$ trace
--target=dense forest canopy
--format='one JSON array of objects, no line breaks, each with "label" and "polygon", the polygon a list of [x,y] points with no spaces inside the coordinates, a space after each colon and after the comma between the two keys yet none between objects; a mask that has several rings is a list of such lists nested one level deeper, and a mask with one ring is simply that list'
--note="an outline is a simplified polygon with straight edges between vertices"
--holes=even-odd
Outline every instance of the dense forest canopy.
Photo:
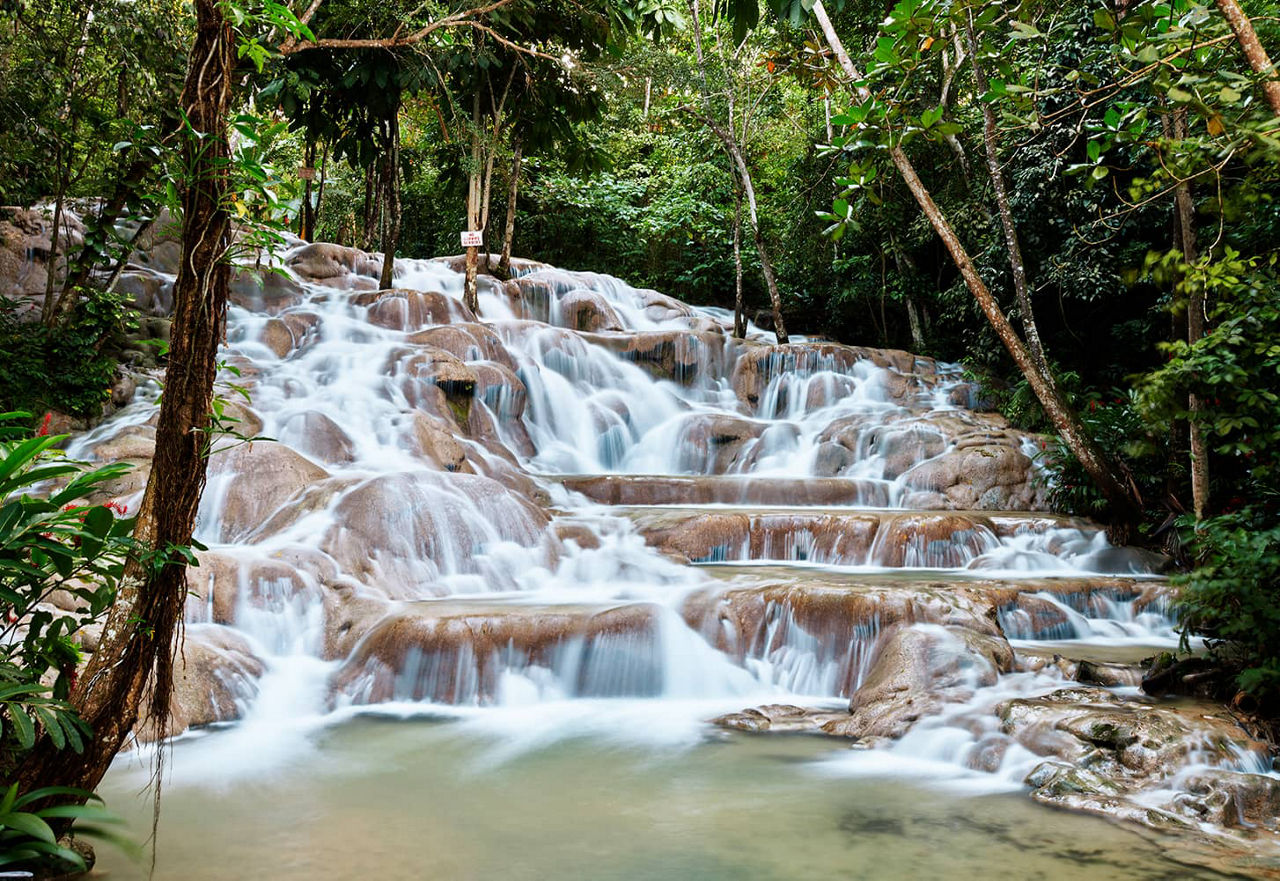
[{"label": "dense forest canopy", "polygon": [[[775,332],[901,349],[965,365],[993,410],[1062,439],[1044,451],[1058,508],[1114,522],[1117,534],[1167,551],[1184,567],[1182,605],[1187,632],[1208,636],[1239,687],[1266,703],[1280,692],[1280,324],[1280,80],[1270,62],[1280,54],[1280,6],[1271,0],[1120,0],[1114,3],[814,0],[577,0],[228,2],[15,0],[0,8],[0,205],[44,211],[52,225],[48,276],[35,301],[5,298],[0,316],[0,410],[96,417],[123,353],[149,332],[116,284],[134,246],[167,228],[187,231],[179,293],[219,291],[171,343],[192,371],[188,419],[208,422],[229,261],[255,259],[295,235],[397,256],[457,254],[460,230],[482,230],[485,244],[467,253],[467,297],[474,308],[477,273],[509,274],[512,256],[609,274],[704,305],[727,308]],[[184,513],[167,542],[187,544],[200,481],[169,501]],[[191,230],[216,231],[217,252],[199,253]],[[146,582],[182,564],[171,559],[129,576]],[[204,473],[195,446],[173,468]],[[382,262],[382,288],[395,286],[391,260]]]}]

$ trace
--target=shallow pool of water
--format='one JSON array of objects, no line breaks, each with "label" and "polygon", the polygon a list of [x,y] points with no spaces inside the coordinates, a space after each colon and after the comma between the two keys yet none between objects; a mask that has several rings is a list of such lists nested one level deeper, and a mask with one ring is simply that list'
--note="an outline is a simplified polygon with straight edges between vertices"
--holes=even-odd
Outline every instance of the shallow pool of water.
[{"label": "shallow pool of water", "polygon": [[[823,738],[714,733],[682,746],[643,746],[595,736],[554,740],[531,749],[511,749],[511,739],[472,719],[450,721],[362,717],[311,732],[309,750],[263,774],[237,775],[218,747],[234,730],[175,743],[163,803],[155,878],[161,881],[372,879],[593,879],[916,879],[1075,879],[1136,881],[1223,877],[1170,861],[1153,842],[1103,820],[1039,807],[1022,792],[973,795],[890,777],[834,775],[826,768],[843,747]],[[128,817],[136,837],[143,839],[150,820],[144,763],[121,759],[100,789],[112,808]],[[101,845],[98,873],[113,879],[146,879],[146,868]],[[643,713],[631,714],[632,724],[644,725]]]}]

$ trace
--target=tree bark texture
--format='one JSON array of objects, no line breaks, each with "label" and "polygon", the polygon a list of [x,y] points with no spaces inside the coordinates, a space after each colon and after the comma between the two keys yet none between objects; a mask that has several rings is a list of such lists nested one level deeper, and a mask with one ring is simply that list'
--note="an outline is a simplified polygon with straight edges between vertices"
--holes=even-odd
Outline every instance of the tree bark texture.
[{"label": "tree bark texture", "polygon": [[[1210,478],[1208,450],[1200,415],[1204,408],[1198,396],[1193,393],[1188,398],[1189,421],[1188,428],[1191,478],[1194,516],[1198,522],[1204,518],[1210,498]],[[1175,187],[1175,203],[1179,241],[1184,261],[1188,268],[1193,267],[1198,258],[1196,238],[1194,209],[1190,184],[1184,180]],[[1205,303],[1203,287],[1191,279],[1184,279],[1187,297],[1186,329],[1188,343],[1193,345],[1205,336]],[[1186,111],[1180,108],[1172,114],[1172,132],[1175,139],[1187,138]]]},{"label": "tree bark texture", "polygon": [[1280,117],[1280,80],[1269,56],[1259,39],[1250,19],[1245,14],[1237,0],[1216,0],[1219,10],[1227,20],[1253,71],[1264,77],[1262,87],[1266,98],[1276,116]]},{"label": "tree bark texture", "polygon": [[[480,97],[478,89],[473,96],[471,162],[467,202],[467,230],[478,230],[480,212],[482,161],[482,151],[480,121]],[[464,291],[464,303],[474,314],[478,314],[478,296],[476,279],[478,268],[478,247],[467,247],[466,252]]]},{"label": "tree bark texture", "polygon": [[505,275],[509,275],[513,241],[515,232],[517,203],[522,162],[522,140],[518,134],[513,138],[513,155],[510,173],[510,177],[502,251],[499,263],[499,270]]}]

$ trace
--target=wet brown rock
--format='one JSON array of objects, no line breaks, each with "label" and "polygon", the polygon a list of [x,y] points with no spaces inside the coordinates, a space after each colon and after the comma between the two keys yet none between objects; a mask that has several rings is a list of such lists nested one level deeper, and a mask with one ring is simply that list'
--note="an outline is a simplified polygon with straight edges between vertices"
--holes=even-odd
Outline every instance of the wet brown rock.
[{"label": "wet brown rock", "polygon": [[329,464],[340,464],[355,461],[355,446],[350,436],[330,417],[318,411],[306,411],[292,416],[283,423],[278,440],[295,450],[322,463]]},{"label": "wet brown rock", "polygon": [[387,371],[397,378],[404,396],[411,405],[441,419],[453,422],[459,429],[467,424],[477,381],[476,373],[455,355],[443,349],[422,345],[409,349],[398,350],[390,356]]},{"label": "wet brown rock", "polygon": [[[901,627],[922,622],[947,625],[958,633],[987,637],[1003,644],[990,606],[979,595],[953,594],[941,585],[904,587],[844,580],[824,581],[817,576],[800,582],[764,582],[756,586],[732,586],[693,593],[686,601],[682,612],[686,621],[715,647],[742,662],[751,657],[785,663],[798,646],[818,665],[835,665],[829,693],[851,696],[865,679],[887,636]],[[1013,657],[1002,653],[999,669],[1008,669]],[[885,661],[885,676],[892,665]]]},{"label": "wet brown rock", "polygon": [[560,319],[558,324],[579,331],[595,332],[600,331],[623,331],[623,323],[611,305],[597,292],[584,289],[576,289],[561,297],[558,304]]},{"label": "wet brown rock", "polygon": [[440,470],[473,473],[474,469],[467,460],[465,447],[449,429],[447,423],[423,413],[414,413],[410,438],[410,448],[430,461]]},{"label": "wet brown rock", "polygon": [[658,476],[600,475],[564,477],[559,480],[564,486],[603,504],[616,505],[707,504],[766,505],[862,505],[883,506],[889,501],[884,484],[846,479],[784,478],[741,476]]},{"label": "wet brown rock", "polygon": [[656,378],[687,384],[712,376],[722,375],[724,365],[725,337],[718,333],[695,333],[687,331],[630,331],[622,334],[592,333],[582,335],[585,340],[608,349],[624,359],[640,366]]},{"label": "wet brown rock", "polygon": [[303,280],[343,290],[363,290],[376,289],[377,280],[381,274],[382,259],[356,249],[329,243],[313,243],[296,249],[287,256],[284,263]]},{"label": "wet brown rock", "polygon": [[996,545],[997,538],[990,522],[974,514],[931,514],[886,515],[872,552],[872,563],[891,567],[960,568]]},{"label": "wet brown rock", "polygon": [[303,288],[292,278],[278,273],[237,270],[232,275],[228,299],[231,304],[252,312],[276,315],[301,303],[304,298]]},{"label": "wet brown rock", "polygon": [[498,335],[490,326],[474,323],[459,323],[450,325],[429,328],[410,335],[407,339],[410,343],[433,347],[449,353],[464,362],[487,360],[495,362],[514,372],[518,367]]},{"label": "wet brown rock", "polygon": [[143,314],[155,316],[167,316],[172,312],[174,279],[170,276],[144,268],[137,268],[123,271],[116,285],[116,292],[131,297],[135,308]]},{"label": "wet brown rock", "polygon": [[257,694],[257,681],[266,669],[244,638],[230,628],[209,624],[186,627],[180,659],[176,663],[169,724],[163,732],[157,732],[153,726],[140,727],[136,733],[143,742],[155,741],[159,736],[170,737],[192,728],[239,719],[244,705]]},{"label": "wet brown rock", "polygon": [[[375,703],[394,699],[431,700],[453,703],[490,702],[497,694],[500,675],[506,669],[536,665],[562,671],[572,677],[565,685],[571,693],[584,696],[615,696],[619,694],[653,694],[660,686],[660,672],[653,657],[654,628],[652,608],[646,605],[626,605],[610,608],[583,606],[506,606],[453,601],[401,604],[374,625],[333,679],[334,692],[347,695],[358,703]],[[565,671],[565,652],[580,652],[586,656],[607,651],[629,652],[636,661],[621,679],[596,681],[588,665]]]},{"label": "wet brown rock", "polygon": [[228,552],[205,551],[197,554],[199,565],[188,569],[188,596],[185,615],[187,622],[232,625],[239,623],[238,614],[242,608],[279,612],[301,599],[318,600],[319,596],[313,591],[297,568],[281,560],[236,555]]},{"label": "wet brown rock", "polygon": [[409,332],[420,330],[433,325],[448,324],[454,322],[475,322],[475,317],[462,302],[438,292],[428,292],[396,289],[357,296],[351,300],[356,305],[369,305],[368,320],[372,324],[394,330]]},{"label": "wet brown rock", "polygon": [[720,414],[696,414],[688,417],[682,422],[679,444],[681,470],[704,474],[722,474],[742,467],[749,451],[751,441],[757,440],[768,426],[761,422]]},{"label": "wet brown rock", "polygon": [[705,512],[697,513],[658,511],[637,514],[635,519],[647,542],[666,553],[698,561],[775,560],[801,559],[843,565],[865,564],[880,523],[877,514],[829,514]]},{"label": "wet brown rock", "polygon": [[264,524],[274,512],[311,485],[329,476],[326,471],[282,444],[267,442],[259,442],[241,445],[213,457],[209,468],[211,479],[224,475],[230,482],[222,499],[221,514],[221,536],[224,541],[243,540]]},{"label": "wet brown rock", "polygon": [[711,724],[731,730],[759,733],[803,733],[820,734],[824,725],[843,714],[788,705],[770,704],[720,716],[711,720]]},{"label": "wet brown rock", "polygon": [[[319,548],[333,558],[344,572],[378,588],[394,599],[416,599],[440,594],[439,580],[442,575],[481,572],[478,557],[491,542],[511,542],[531,549],[539,546],[550,519],[533,503],[486,477],[464,473],[422,472],[388,475],[366,480],[346,491],[333,508],[334,523],[320,541]],[[513,586],[501,583],[501,571],[491,573],[490,589]]]},{"label": "wet brown rock", "polygon": [[956,627],[898,625],[885,635],[873,666],[864,683],[851,697],[850,716],[831,721],[823,728],[826,733],[849,737],[880,737],[899,738],[923,717],[934,715],[946,704],[968,700],[977,688],[994,684],[998,674],[1012,670],[1013,654],[1007,642],[1001,637]]}]

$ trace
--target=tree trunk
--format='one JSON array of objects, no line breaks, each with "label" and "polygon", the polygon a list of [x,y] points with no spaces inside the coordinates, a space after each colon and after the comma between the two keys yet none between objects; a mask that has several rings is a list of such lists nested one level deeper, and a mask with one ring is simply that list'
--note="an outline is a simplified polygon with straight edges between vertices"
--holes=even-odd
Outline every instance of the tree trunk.
[{"label": "tree trunk", "polygon": [[[1190,393],[1188,403],[1190,417],[1188,421],[1193,508],[1196,521],[1204,519],[1210,494],[1208,450],[1200,418],[1204,405],[1197,395]],[[1175,203],[1180,246],[1189,271],[1197,261],[1197,250],[1194,211],[1190,184],[1183,180],[1175,188]],[[1193,345],[1205,336],[1205,304],[1203,288],[1191,278],[1184,277],[1187,297],[1187,337],[1189,344]],[[1186,111],[1180,109],[1173,112],[1172,129],[1174,138],[1180,140],[1187,137],[1186,122]]]},{"label": "tree trunk", "polygon": [[1244,13],[1237,0],[1216,0],[1218,8],[1230,25],[1253,71],[1263,77],[1262,87],[1267,100],[1276,116],[1280,117],[1280,79],[1277,79],[1277,73],[1250,20]]},{"label": "tree trunk", "polygon": [[[478,89],[473,96],[471,163],[467,202],[467,230],[478,230],[481,192],[481,183],[480,179],[482,167],[481,154],[480,109],[480,97]],[[476,278],[478,267],[478,249],[473,246],[466,249],[464,292],[464,304],[474,313],[478,313],[478,298]]]},{"label": "tree trunk", "polygon": [[515,232],[517,202],[522,162],[522,138],[517,134],[513,139],[513,156],[510,174],[510,180],[503,243],[499,266],[500,271],[505,275],[509,275],[512,252],[512,245]]},{"label": "tree trunk", "polygon": [[384,233],[382,241],[383,261],[379,288],[386,291],[394,286],[394,264],[401,222],[400,218],[399,151],[400,139],[397,113],[391,117],[388,154],[386,158],[383,183],[384,191]]},{"label": "tree trunk", "polygon": [[[1025,264],[1012,214],[998,153],[998,135],[994,111],[988,102],[979,100],[984,124],[984,143],[987,163],[999,216],[1007,246],[1015,295],[1021,314],[1026,346],[1035,364],[1053,386],[1057,385],[1048,364],[1043,348],[1036,323],[1026,275]],[[975,82],[980,95],[988,93],[988,82],[980,61],[977,40],[970,10],[967,31]]]},{"label": "tree trunk", "polygon": [[482,190],[480,216],[480,228],[483,232],[486,271],[491,271],[491,244],[489,238],[489,219],[493,172],[496,152],[495,146],[491,143],[485,163]]},{"label": "tree trunk", "polygon": [[[760,227],[755,193],[750,171],[742,151],[733,133],[733,111],[730,103],[729,130],[708,116],[703,116],[690,112],[711,130],[721,141],[737,173],[741,188],[746,196],[755,245],[772,307],[778,344],[785,345],[789,343],[782,312],[779,290]],[[709,115],[712,111],[709,89],[702,46],[700,7],[698,0],[690,0],[689,7],[694,25],[694,42],[700,78],[702,100]]]},{"label": "tree trunk", "polygon": [[361,243],[360,247],[367,251],[371,249],[373,244],[378,221],[377,208],[377,198],[376,173],[375,166],[372,164],[365,169],[365,191],[362,220]]},{"label": "tree trunk", "polygon": [[740,189],[735,188],[735,202],[733,240],[733,246],[735,269],[735,279],[734,336],[740,339],[745,339],[747,331],[744,302],[743,279],[743,268],[741,252],[741,234],[742,194]]},{"label": "tree trunk", "polygon": [[[981,278],[955,233],[919,177],[903,149],[898,145],[890,150],[890,156],[905,182],[947,249],[970,290],[999,338],[1030,385],[1048,416],[1065,443],[1110,503],[1115,517],[1112,533],[1117,540],[1125,540],[1141,517],[1141,501],[1131,482],[1098,446],[1073,410],[1039,369]],[[854,83],[862,79],[835,32],[821,0],[816,0],[813,10],[831,48],[845,72]],[[857,91],[864,100],[870,96],[866,87],[859,87]]]},{"label": "tree trunk", "polygon": [[196,33],[181,103],[192,132],[183,138],[183,164],[191,173],[183,193],[182,258],[175,287],[173,333],[156,436],[156,454],[137,519],[135,535],[141,546],[164,556],[163,560],[131,559],[93,657],[71,700],[94,732],[82,755],[55,749],[44,737],[21,768],[24,785],[68,785],[93,790],[139,718],[140,709],[150,696],[149,723],[162,732],[167,724],[178,630],[187,593],[185,561],[168,553],[173,546],[189,546],[206,473],[218,344],[222,337],[230,272],[231,221],[227,212],[229,155],[226,126],[236,54],[233,34],[218,0],[196,0]]},{"label": "tree trunk", "polygon": [[318,220],[323,203],[326,182],[327,160],[329,145],[324,143],[318,174],[319,178],[315,209],[313,217],[313,223],[318,227]]},{"label": "tree trunk", "polygon": [[775,323],[775,330],[779,345],[787,345],[789,340],[783,317],[779,290],[773,268],[764,240],[759,221],[756,198],[752,178],[744,156],[734,137],[713,119],[694,113],[697,117],[720,139],[736,170],[741,188],[746,197],[748,208],[748,215],[759,260],[769,296]]},{"label": "tree trunk", "polygon": [[789,339],[784,322],[779,291],[771,261],[766,248],[758,218],[755,194],[750,173],[746,166],[745,160],[736,144],[732,144],[732,152],[742,180],[742,187],[746,195],[749,209],[749,214],[757,252],[769,296],[773,314],[778,345],[788,345]]},{"label": "tree trunk", "polygon": [[[54,293],[60,234],[60,229],[63,225],[64,201],[69,188],[72,171],[72,160],[71,151],[74,141],[76,119],[71,114],[73,96],[77,88],[79,67],[87,48],[89,27],[93,19],[92,4],[85,4],[81,11],[77,48],[68,70],[65,97],[59,116],[59,122],[70,122],[65,143],[60,139],[54,159],[55,168],[59,171],[58,189],[56,194],[49,253],[46,262],[47,272],[45,292],[42,308],[42,318],[47,327],[55,324],[61,310],[55,308]],[[56,306],[60,306],[67,297],[66,286]],[[65,172],[62,171],[65,153]],[[66,270],[70,273],[69,262]]]},{"label": "tree trunk", "polygon": [[[302,207],[300,214],[300,238],[307,242],[312,241],[314,234],[314,212],[312,202],[313,182],[311,176],[306,176],[304,180],[304,195]],[[314,175],[316,145],[314,140],[309,139],[306,145],[304,155],[304,162],[309,174]]]}]

